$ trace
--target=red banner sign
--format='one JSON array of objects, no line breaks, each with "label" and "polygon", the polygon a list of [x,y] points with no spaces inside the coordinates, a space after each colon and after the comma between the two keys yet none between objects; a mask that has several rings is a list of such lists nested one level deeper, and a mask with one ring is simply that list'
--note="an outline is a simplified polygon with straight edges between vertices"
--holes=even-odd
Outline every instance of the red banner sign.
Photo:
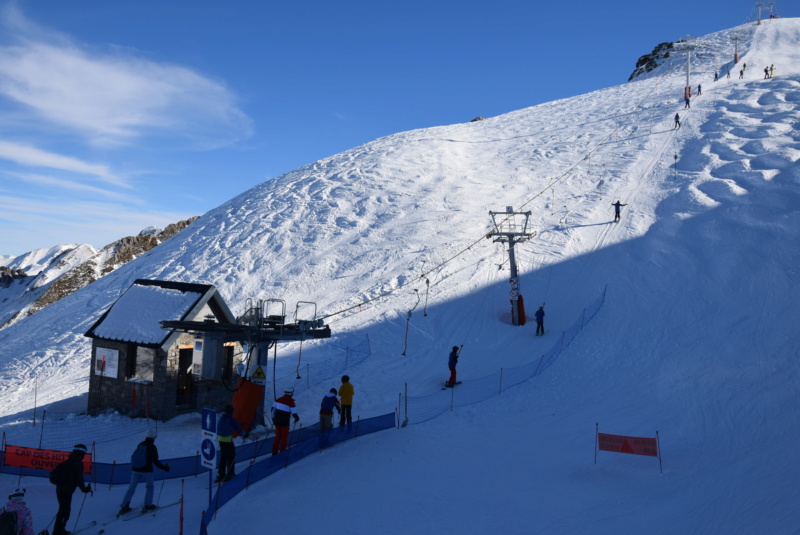
[{"label": "red banner sign", "polygon": [[[9,445],[7,444],[5,450],[4,464],[8,466],[47,470],[53,470],[55,466],[64,461],[68,458],[70,452],[56,451]],[[87,453],[83,459],[84,473],[91,473],[92,455]]]},{"label": "red banner sign", "polygon": [[597,433],[598,443],[598,450],[658,457],[658,443],[656,438],[650,438],[634,437]]}]

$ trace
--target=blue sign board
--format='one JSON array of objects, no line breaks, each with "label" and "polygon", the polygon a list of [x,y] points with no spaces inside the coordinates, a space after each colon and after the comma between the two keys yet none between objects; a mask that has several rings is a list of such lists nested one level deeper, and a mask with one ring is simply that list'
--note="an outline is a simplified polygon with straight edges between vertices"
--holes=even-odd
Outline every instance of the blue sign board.
[{"label": "blue sign board", "polygon": [[207,438],[202,440],[201,445],[202,466],[213,469],[216,465],[216,456],[217,450],[215,442],[212,440]]},{"label": "blue sign board", "polygon": [[204,408],[202,411],[202,431],[209,433],[216,434],[217,424],[217,415],[216,411],[212,409]]}]

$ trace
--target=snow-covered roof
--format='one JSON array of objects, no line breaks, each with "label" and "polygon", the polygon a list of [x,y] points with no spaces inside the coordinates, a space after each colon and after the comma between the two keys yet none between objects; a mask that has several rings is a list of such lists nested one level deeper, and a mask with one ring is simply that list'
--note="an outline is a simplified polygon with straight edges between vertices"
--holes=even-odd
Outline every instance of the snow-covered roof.
[{"label": "snow-covered roof", "polygon": [[92,327],[85,335],[89,337],[154,346],[164,345],[174,332],[161,328],[160,321],[192,319],[208,303],[218,318],[227,322],[233,321],[232,315],[213,285],[139,279],[130,287]]}]

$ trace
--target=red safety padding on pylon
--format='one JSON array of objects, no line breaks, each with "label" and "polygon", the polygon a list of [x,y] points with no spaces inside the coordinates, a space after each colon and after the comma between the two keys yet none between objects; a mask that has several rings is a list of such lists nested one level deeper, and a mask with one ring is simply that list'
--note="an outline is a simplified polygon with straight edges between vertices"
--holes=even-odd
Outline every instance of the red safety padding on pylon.
[{"label": "red safety padding on pylon", "polygon": [[526,317],[524,307],[523,295],[519,294],[517,300],[518,300],[519,320],[519,326],[525,325],[526,321]]},{"label": "red safety padding on pylon", "polygon": [[[257,384],[244,378],[239,378],[238,386],[231,404],[234,408],[234,418],[241,426],[246,431],[250,431],[256,416],[258,408],[262,402],[266,386]],[[239,436],[234,429],[234,436]]]}]

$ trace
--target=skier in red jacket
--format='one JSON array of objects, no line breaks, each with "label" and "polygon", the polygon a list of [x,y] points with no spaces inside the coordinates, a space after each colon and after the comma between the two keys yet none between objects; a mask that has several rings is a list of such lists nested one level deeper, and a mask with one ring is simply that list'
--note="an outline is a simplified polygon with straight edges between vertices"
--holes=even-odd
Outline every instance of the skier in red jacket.
[{"label": "skier in red jacket", "polygon": [[271,410],[273,423],[275,428],[275,437],[272,449],[272,455],[285,451],[287,447],[289,434],[290,418],[294,418],[295,423],[299,421],[295,402],[292,396],[294,392],[294,388],[289,388],[284,391],[284,395],[274,402]]}]

